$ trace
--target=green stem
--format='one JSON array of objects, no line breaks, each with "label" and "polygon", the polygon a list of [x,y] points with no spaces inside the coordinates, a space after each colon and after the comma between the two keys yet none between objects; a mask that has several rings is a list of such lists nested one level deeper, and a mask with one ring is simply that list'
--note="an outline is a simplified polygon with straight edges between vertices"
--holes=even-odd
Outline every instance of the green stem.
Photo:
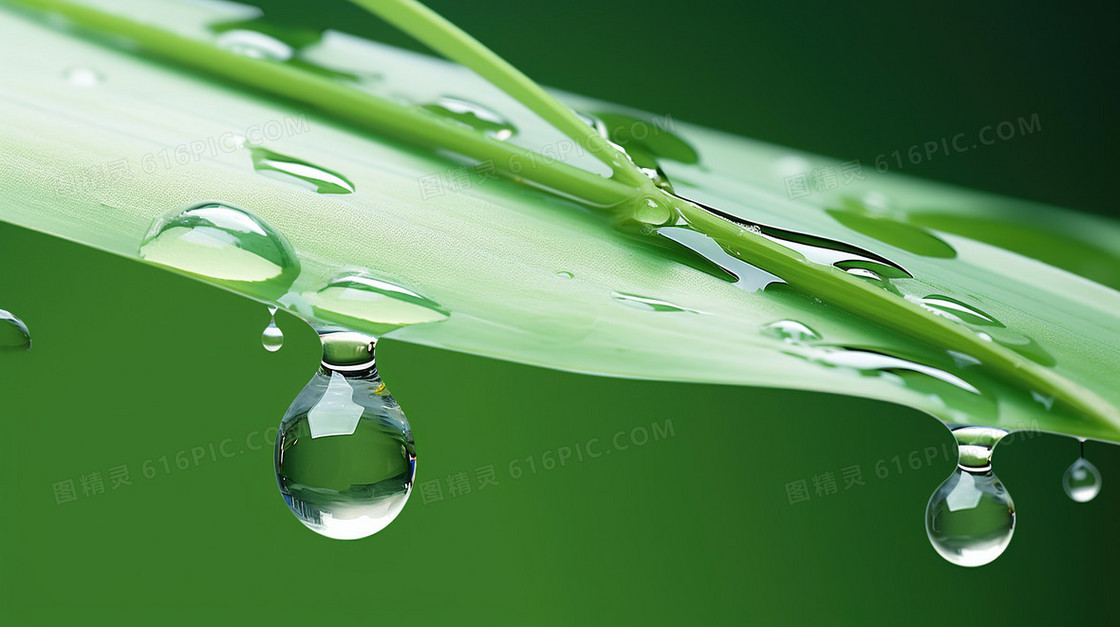
[{"label": "green stem", "polygon": [[527,107],[551,125],[578,143],[612,169],[615,179],[648,192],[654,188],[648,177],[641,173],[629,158],[594,131],[568,108],[546,92],[528,77],[466,33],[416,0],[350,0],[355,4],[367,9],[446,57],[472,70]]}]

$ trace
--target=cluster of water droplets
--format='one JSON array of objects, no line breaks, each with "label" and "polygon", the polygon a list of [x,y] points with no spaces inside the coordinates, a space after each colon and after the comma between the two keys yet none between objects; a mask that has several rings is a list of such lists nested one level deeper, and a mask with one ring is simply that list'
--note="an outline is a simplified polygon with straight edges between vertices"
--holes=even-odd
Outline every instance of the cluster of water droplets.
[{"label": "cluster of water droplets", "polygon": [[281,421],[275,447],[275,470],[280,492],[293,515],[310,530],[333,539],[359,539],[379,532],[400,514],[411,492],[416,472],[416,451],[409,422],[377,373],[375,354],[376,339],[369,335],[347,331],[326,330],[320,332],[323,349],[321,368],[293,402]]},{"label": "cluster of water droplets", "polygon": [[985,565],[999,557],[1010,543],[1015,528],[1015,508],[1012,498],[993,471],[991,460],[994,447],[1009,432],[999,429],[985,427],[965,426],[952,429],[958,445],[959,459],[957,468],[933,493],[926,508],[925,523],[928,537],[935,550],[946,560],[960,566],[973,567]]}]

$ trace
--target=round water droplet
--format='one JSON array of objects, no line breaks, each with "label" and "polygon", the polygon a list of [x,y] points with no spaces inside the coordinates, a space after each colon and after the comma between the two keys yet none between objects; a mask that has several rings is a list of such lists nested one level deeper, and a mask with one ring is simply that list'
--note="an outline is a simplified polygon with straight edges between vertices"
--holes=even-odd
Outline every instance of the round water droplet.
[{"label": "round water droplet", "polygon": [[275,319],[276,307],[269,307],[270,317],[270,321],[262,333],[262,344],[265,349],[270,352],[276,352],[283,346],[284,336],[282,331],[277,325]]},{"label": "round water droplet", "polygon": [[280,61],[286,61],[292,58],[293,50],[291,46],[275,38],[260,32],[248,30],[237,29],[223,32],[217,37],[217,45],[233,53],[252,58]]},{"label": "round water droplet", "polygon": [[387,391],[374,366],[374,338],[353,332],[323,333],[323,367],[304,388],[283,417],[275,445],[275,468],[280,492],[293,514],[308,528],[324,536],[336,539],[359,539],[379,532],[397,517],[407,501],[415,479],[416,454],[410,425],[394,398]]},{"label": "round water droplet", "polygon": [[381,334],[406,325],[433,322],[445,319],[449,314],[436,302],[398,284],[379,278],[364,270],[343,270],[331,278],[320,290],[304,293],[304,297],[318,316]]},{"label": "round water droplet", "polygon": [[930,542],[940,555],[949,562],[962,566],[972,567],[985,565],[999,557],[1007,547],[1013,535],[1015,520],[1014,503],[1002,484],[993,472],[973,473],[958,468],[933,494],[926,509],[926,529]]},{"label": "round water droplet", "polygon": [[793,320],[786,319],[770,323],[762,327],[761,332],[764,335],[785,341],[791,343],[799,344],[806,343],[822,339],[818,333],[803,323]]},{"label": "round water droplet", "polygon": [[0,351],[12,351],[12,352],[29,350],[31,346],[31,335],[25,323],[16,316],[5,310],[0,309]]},{"label": "round water droplet", "polygon": [[558,271],[556,274],[557,276],[562,278],[569,279],[574,278],[574,273],[567,271]]},{"label": "round water droplet", "polygon": [[485,133],[499,140],[506,140],[516,133],[516,129],[510,121],[500,114],[484,106],[458,98],[448,97],[442,97],[434,103],[422,106],[424,109],[440,114],[463,125]]},{"label": "round water droplet", "polygon": [[63,74],[64,78],[73,85],[80,87],[93,87],[103,82],[104,78],[99,72],[87,67],[78,66],[65,69]]},{"label": "round water droplet", "polygon": [[287,239],[261,219],[248,211],[228,204],[215,202],[197,205],[155,220],[140,248],[140,256],[152,262],[220,281],[235,283],[258,296],[273,297],[285,293],[300,271],[300,265]]},{"label": "round water droplet", "polygon": [[1063,487],[1067,495],[1076,502],[1083,503],[1093,500],[1100,492],[1102,481],[1100,473],[1094,464],[1082,457],[1071,464],[1064,473],[1063,480]]},{"label": "round water droplet", "polygon": [[321,194],[347,194],[355,192],[355,186],[341,174],[304,161],[259,147],[250,148],[254,169],[260,174],[288,182],[293,182]]}]

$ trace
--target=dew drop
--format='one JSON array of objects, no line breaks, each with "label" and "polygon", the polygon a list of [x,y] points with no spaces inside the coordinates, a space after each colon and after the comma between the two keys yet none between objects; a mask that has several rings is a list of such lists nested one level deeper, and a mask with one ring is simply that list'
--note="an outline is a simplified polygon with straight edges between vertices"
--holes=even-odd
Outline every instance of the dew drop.
[{"label": "dew drop", "polygon": [[786,319],[773,322],[763,326],[761,331],[763,335],[795,344],[803,344],[822,339],[818,333],[803,323],[793,320]]},{"label": "dew drop", "polygon": [[217,37],[217,45],[236,54],[252,58],[279,61],[287,61],[293,57],[293,50],[291,46],[271,36],[257,31],[237,29],[223,32]]},{"label": "dew drop", "polygon": [[140,256],[151,262],[217,280],[244,285],[256,295],[273,296],[285,293],[300,271],[300,264],[286,238],[261,219],[248,211],[225,203],[213,202],[193,206],[155,220],[139,250]]},{"label": "dew drop", "polygon": [[333,539],[360,539],[376,533],[391,523],[405,507],[415,479],[416,455],[410,424],[378,374],[374,354],[375,340],[372,336],[346,331],[322,332],[323,355],[322,366],[289,407],[281,423],[275,446],[275,469],[280,492],[295,517],[310,530]]},{"label": "dew drop", "polygon": [[304,297],[311,305],[317,316],[352,324],[348,326],[367,328],[380,334],[408,325],[439,321],[447,318],[449,314],[436,302],[414,291],[360,269],[348,269],[337,273],[318,290],[304,293]]},{"label": "dew drop", "polygon": [[31,336],[27,326],[22,320],[5,310],[0,309],[0,351],[10,352],[25,351],[31,349]]},{"label": "dew drop", "polygon": [[957,468],[934,492],[927,505],[925,519],[927,535],[934,549],[947,561],[960,566],[973,567],[988,564],[1000,556],[1011,541],[1015,523],[1015,511],[1012,499],[992,469],[991,460],[993,448],[1008,433],[1000,429],[980,427],[959,427],[952,432],[958,443],[959,459]]},{"label": "dew drop", "polygon": [[697,310],[677,305],[670,302],[653,298],[627,293],[614,291],[611,295],[615,301],[627,306],[653,312],[666,313],[702,313]]},{"label": "dew drop", "polygon": [[856,276],[873,280],[879,282],[883,281],[883,278],[872,270],[867,268],[857,267],[853,267],[844,270],[849,274]]},{"label": "dew drop", "polygon": [[568,279],[574,278],[574,273],[567,271],[558,271],[556,274],[558,277]]},{"label": "dew drop", "polygon": [[442,115],[463,125],[485,133],[499,140],[507,140],[516,133],[516,129],[510,121],[500,114],[484,106],[458,98],[448,97],[442,97],[434,103],[425,105],[422,108]]},{"label": "dew drop", "polygon": [[355,192],[355,186],[346,178],[338,173],[289,156],[259,147],[252,147],[250,151],[254,168],[258,173],[287,182],[294,182],[321,194],[348,194]]},{"label": "dew drop", "polygon": [[262,333],[262,344],[265,349],[270,352],[276,352],[283,346],[284,336],[282,331],[277,325],[275,319],[275,315],[277,311],[277,307],[269,307],[270,319],[269,323]]},{"label": "dew drop", "polygon": [[92,87],[100,84],[104,81],[104,77],[96,71],[90,68],[82,66],[74,66],[66,69],[63,74],[64,78],[73,85],[80,87]]},{"label": "dew drop", "polygon": [[1081,456],[1067,468],[1063,476],[1063,488],[1069,498],[1078,503],[1084,503],[1092,500],[1100,493],[1102,482],[1101,474],[1098,469],[1084,457],[1084,439],[1081,443]]},{"label": "dew drop", "polygon": [[994,318],[977,308],[955,299],[939,295],[932,295],[921,298],[907,295],[907,300],[914,302],[930,312],[955,322],[983,326],[989,326],[1002,327],[1003,325]]}]

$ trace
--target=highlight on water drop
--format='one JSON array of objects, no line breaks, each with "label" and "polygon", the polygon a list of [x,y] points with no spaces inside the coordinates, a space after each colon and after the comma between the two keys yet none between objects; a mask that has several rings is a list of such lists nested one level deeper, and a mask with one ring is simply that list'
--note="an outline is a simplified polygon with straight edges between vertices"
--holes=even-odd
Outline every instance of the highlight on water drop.
[{"label": "highlight on water drop", "polygon": [[927,505],[925,519],[927,535],[933,547],[944,559],[959,566],[974,567],[990,563],[1002,554],[1011,541],[1015,524],[1015,508],[1011,497],[992,469],[991,457],[995,446],[1009,432],[995,428],[966,426],[953,429],[953,434],[958,443],[959,459],[957,468],[934,492]]},{"label": "highlight on water drop", "polygon": [[276,325],[275,315],[277,311],[277,307],[271,306],[268,308],[270,315],[270,321],[262,333],[262,344],[265,349],[270,352],[275,352],[282,348],[284,337],[282,330]]},{"label": "highlight on water drop", "polygon": [[416,453],[411,428],[405,416],[377,372],[374,337],[350,331],[321,330],[323,355],[320,369],[292,403],[281,422],[275,446],[275,468],[279,489],[292,514],[306,527],[328,538],[349,540],[367,537],[385,528],[400,514],[411,492],[416,473]]},{"label": "highlight on water drop", "polygon": [[1063,488],[1069,498],[1076,502],[1081,503],[1092,501],[1101,491],[1102,477],[1097,467],[1086,459],[1084,453],[1084,440],[1080,441],[1081,455],[1066,469],[1062,480]]},{"label": "highlight on water drop", "polygon": [[27,326],[22,320],[8,311],[0,309],[0,351],[9,352],[25,351],[31,349],[31,335]]}]

